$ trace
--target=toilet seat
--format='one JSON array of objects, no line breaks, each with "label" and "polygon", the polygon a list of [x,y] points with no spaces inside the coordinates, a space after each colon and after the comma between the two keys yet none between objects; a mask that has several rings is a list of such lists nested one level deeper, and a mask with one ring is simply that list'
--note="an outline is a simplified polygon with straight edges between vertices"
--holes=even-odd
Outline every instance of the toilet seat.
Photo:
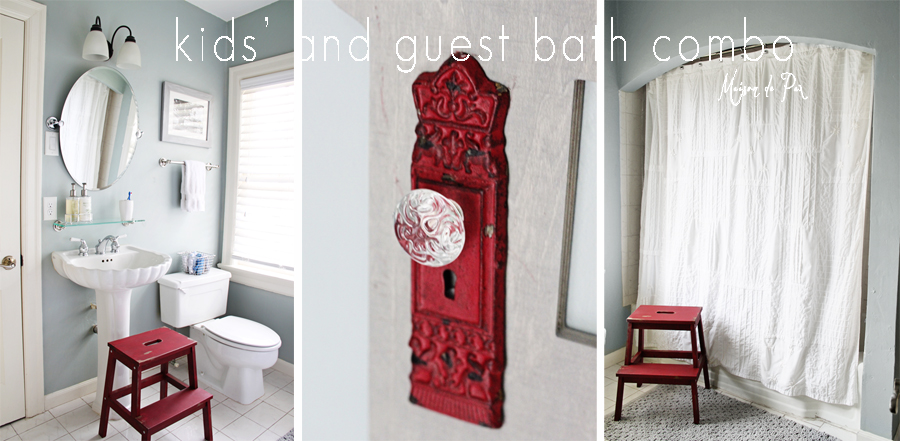
[{"label": "toilet seat", "polygon": [[266,326],[256,322],[235,316],[227,316],[218,319],[214,319],[200,324],[208,336],[219,343],[239,349],[258,352],[275,350],[281,346],[281,340],[278,334]]}]

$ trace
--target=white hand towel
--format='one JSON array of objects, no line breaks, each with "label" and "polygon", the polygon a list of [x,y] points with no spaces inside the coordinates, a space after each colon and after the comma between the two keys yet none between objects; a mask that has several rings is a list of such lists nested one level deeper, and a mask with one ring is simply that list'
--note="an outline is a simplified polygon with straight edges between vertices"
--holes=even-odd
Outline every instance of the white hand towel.
[{"label": "white hand towel", "polygon": [[183,171],[181,191],[181,207],[184,211],[191,212],[200,212],[205,211],[205,193],[206,187],[205,183],[206,173],[205,164],[201,162],[192,160],[185,160]]}]

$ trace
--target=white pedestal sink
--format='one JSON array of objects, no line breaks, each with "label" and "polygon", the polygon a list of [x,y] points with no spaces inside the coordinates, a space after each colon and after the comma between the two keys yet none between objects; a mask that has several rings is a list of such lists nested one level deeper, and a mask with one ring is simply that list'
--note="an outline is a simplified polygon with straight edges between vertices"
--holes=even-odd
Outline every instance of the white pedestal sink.
[{"label": "white pedestal sink", "polygon": [[[94,412],[100,413],[105,382],[108,354],[108,342],[130,336],[130,302],[132,289],[155,282],[168,271],[171,264],[171,256],[150,251],[129,245],[119,247],[117,253],[79,255],[77,250],[52,252],[51,257],[54,268],[61,275],[79,285],[96,290],[98,343],[98,358],[97,391],[93,407]],[[113,390],[130,383],[130,371],[118,363],[113,383]]]}]

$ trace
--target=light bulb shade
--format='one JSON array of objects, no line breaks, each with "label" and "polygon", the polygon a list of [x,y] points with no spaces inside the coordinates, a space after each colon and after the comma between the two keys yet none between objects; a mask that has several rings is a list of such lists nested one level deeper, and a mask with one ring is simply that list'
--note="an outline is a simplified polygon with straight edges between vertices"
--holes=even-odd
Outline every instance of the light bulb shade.
[{"label": "light bulb shade", "polygon": [[102,31],[98,30],[91,30],[85,40],[83,48],[83,59],[91,61],[104,61],[109,59],[109,50],[108,43]]},{"label": "light bulb shade", "polygon": [[124,44],[119,50],[117,57],[117,67],[125,69],[136,69],[141,67],[141,57],[139,48],[132,36],[127,38]]}]

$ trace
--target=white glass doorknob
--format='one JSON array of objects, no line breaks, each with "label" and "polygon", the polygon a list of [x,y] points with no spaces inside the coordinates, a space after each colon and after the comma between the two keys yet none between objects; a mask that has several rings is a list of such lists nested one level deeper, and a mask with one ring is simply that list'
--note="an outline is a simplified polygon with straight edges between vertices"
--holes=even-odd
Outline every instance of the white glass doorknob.
[{"label": "white glass doorknob", "polygon": [[462,210],[456,202],[434,191],[426,189],[418,189],[412,191],[402,198],[396,208],[394,216],[395,220],[394,226],[395,234],[400,245],[414,261],[427,266],[438,267],[451,263],[461,254],[465,240],[464,219]]}]

